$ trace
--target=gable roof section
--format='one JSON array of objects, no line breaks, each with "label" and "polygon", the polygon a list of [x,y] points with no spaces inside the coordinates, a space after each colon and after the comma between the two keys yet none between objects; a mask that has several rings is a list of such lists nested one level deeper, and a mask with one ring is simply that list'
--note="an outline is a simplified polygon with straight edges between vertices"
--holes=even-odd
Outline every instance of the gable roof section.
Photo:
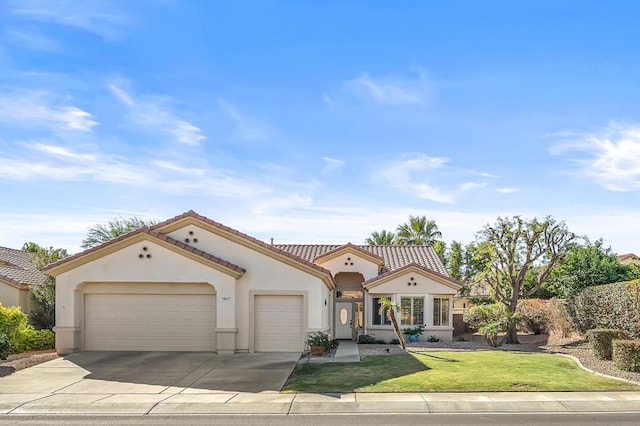
[{"label": "gable roof section", "polygon": [[464,284],[446,275],[436,272],[416,263],[410,263],[398,269],[389,271],[364,282],[363,287],[367,289],[376,287],[406,273],[415,272],[426,276],[441,284],[449,287],[455,290],[459,290]]},{"label": "gable roof section", "polygon": [[384,263],[384,259],[378,255],[365,250],[362,247],[354,245],[351,242],[326,252],[314,258],[314,263],[323,263],[339,256],[344,253],[348,253],[350,252],[367,260],[379,266]]},{"label": "gable roof section", "polygon": [[12,249],[4,247],[0,247],[0,281],[17,288],[22,289],[29,289],[32,285],[41,283],[45,280],[45,276],[42,272],[35,268],[31,262],[31,253],[25,252],[21,250]]},{"label": "gable roof section", "polygon": [[112,253],[138,242],[147,240],[168,249],[197,261],[236,278],[240,277],[246,272],[243,268],[193,247],[176,240],[166,235],[160,233],[147,227],[142,227],[111,240],[98,246],[94,247],[46,266],[44,270],[51,275],[55,276]]},{"label": "gable roof section", "polygon": [[[392,270],[398,269],[411,263],[415,263],[436,272],[446,276],[447,272],[442,262],[434,250],[432,246],[426,245],[415,246],[407,245],[382,245],[384,246],[353,245],[363,251],[382,258],[384,267],[383,265],[382,273]],[[295,244],[291,245],[275,245],[275,247],[293,254],[304,259],[311,261],[344,246],[340,245],[303,244]]]},{"label": "gable roof section", "polygon": [[335,283],[331,274],[328,270],[312,262],[311,260],[300,257],[290,252],[264,242],[199,214],[192,210],[182,214],[152,226],[151,229],[156,230],[162,233],[169,233],[184,227],[188,224],[193,224],[214,233],[215,234],[254,250],[322,279],[326,286],[331,289],[335,288]]}]

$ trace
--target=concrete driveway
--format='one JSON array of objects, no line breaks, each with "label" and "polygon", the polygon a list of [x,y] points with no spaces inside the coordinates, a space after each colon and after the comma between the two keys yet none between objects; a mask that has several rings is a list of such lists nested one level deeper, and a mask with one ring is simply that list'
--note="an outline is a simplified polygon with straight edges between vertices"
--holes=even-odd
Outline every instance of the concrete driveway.
[{"label": "concrete driveway", "polygon": [[300,353],[239,354],[228,356],[218,356],[212,353],[194,352],[83,352],[70,355],[29,368],[0,379],[0,394],[61,394],[73,399],[73,394],[160,394],[230,392],[278,392],[287,380],[300,357]]}]

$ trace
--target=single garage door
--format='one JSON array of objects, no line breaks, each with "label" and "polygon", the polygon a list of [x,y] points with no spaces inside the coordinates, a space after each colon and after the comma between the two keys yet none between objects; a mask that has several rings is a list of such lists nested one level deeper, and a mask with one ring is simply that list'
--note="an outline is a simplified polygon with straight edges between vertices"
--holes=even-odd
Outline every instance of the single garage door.
[{"label": "single garage door", "polygon": [[257,295],[254,302],[255,314],[255,324],[254,331],[256,352],[297,352],[304,350],[305,333],[303,327],[303,296],[277,295]]},{"label": "single garage door", "polygon": [[214,351],[216,318],[215,309],[215,295],[211,294],[85,294],[85,350],[146,351]]}]

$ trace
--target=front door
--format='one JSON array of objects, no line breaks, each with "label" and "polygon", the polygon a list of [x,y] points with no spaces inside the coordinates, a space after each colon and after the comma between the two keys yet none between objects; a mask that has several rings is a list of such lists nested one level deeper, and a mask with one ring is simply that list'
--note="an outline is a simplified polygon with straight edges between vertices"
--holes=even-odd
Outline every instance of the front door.
[{"label": "front door", "polygon": [[335,331],[336,339],[353,339],[353,302],[337,302],[336,305],[335,315],[336,315],[335,321],[336,327]]}]

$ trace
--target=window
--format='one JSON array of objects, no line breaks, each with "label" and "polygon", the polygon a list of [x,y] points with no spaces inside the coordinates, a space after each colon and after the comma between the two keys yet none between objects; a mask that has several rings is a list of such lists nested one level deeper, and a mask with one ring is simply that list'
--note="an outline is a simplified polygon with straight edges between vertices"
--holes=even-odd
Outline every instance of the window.
[{"label": "window", "polygon": [[406,298],[402,297],[401,300],[401,307],[400,311],[401,315],[401,325],[424,325],[424,298]]},{"label": "window", "polygon": [[391,321],[387,316],[385,312],[379,313],[380,306],[379,303],[380,297],[372,298],[372,325],[391,325]]},{"label": "window", "polygon": [[433,314],[433,326],[449,326],[449,299],[443,298],[434,298],[433,301],[434,301],[433,305],[434,309]]}]

